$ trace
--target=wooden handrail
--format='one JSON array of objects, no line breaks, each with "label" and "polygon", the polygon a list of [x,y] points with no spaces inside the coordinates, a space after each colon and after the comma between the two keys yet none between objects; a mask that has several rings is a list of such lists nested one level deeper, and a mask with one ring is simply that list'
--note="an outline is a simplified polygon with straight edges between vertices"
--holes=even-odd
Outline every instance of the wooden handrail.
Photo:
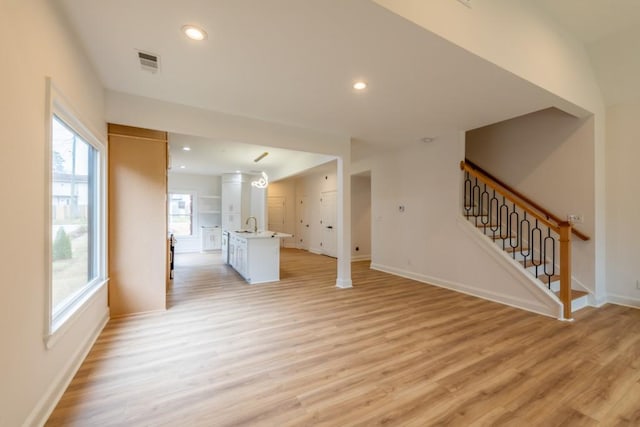
[{"label": "wooden handrail", "polygon": [[[493,189],[497,191],[508,200],[520,206],[523,204],[518,198],[511,194],[502,186],[484,175],[483,173],[476,170],[465,164],[465,162],[461,162],[461,170],[467,171]],[[529,213],[545,225],[559,234],[560,233],[560,229],[559,225],[551,221],[543,215],[531,209],[526,209]]]},{"label": "wooden handrail", "polygon": [[[552,228],[556,229],[567,220],[561,219],[524,195],[490,174],[466,158],[465,161],[462,161],[460,166],[462,170],[466,170],[476,175],[482,176],[485,183],[493,188],[494,188],[492,184],[499,186],[496,190],[510,193],[519,200],[510,200],[521,205],[523,204],[543,216],[548,220],[550,219],[555,223]],[[586,241],[590,240],[590,237],[572,227],[571,229],[572,233],[582,240]]]}]

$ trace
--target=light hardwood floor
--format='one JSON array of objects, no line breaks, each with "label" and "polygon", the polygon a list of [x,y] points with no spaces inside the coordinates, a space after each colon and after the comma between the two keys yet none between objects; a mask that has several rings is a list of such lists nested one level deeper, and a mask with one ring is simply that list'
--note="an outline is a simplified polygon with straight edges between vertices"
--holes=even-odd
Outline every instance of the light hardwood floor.
[{"label": "light hardwood floor", "polygon": [[171,307],[164,313],[111,320],[49,419],[48,426],[218,426],[391,425],[414,426],[449,425],[577,426],[608,425],[640,426],[640,311],[612,305],[599,309],[580,310],[574,323],[567,323],[368,269],[368,262],[353,263],[354,289],[335,289],[335,263],[333,259],[295,250],[282,250],[282,280],[277,283],[249,286],[213,255],[178,255],[174,284],[167,297]]}]

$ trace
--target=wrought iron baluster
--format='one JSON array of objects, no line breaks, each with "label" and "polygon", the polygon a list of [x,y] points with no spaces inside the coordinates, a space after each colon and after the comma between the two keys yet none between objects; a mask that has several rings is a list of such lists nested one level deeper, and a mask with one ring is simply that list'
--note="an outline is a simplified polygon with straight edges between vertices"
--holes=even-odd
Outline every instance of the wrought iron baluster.
[{"label": "wrought iron baluster", "polygon": [[477,228],[478,224],[479,208],[479,203],[480,187],[478,184],[478,179],[475,177],[474,184],[472,187],[472,195],[471,199],[472,211],[474,218],[474,224]]},{"label": "wrought iron baluster", "polygon": [[489,207],[490,229],[492,232],[492,238],[494,239],[496,238],[496,234],[499,230],[499,223],[497,219],[499,206],[499,201],[497,197],[496,198],[496,193],[495,188],[492,193],[492,196],[490,200]]},{"label": "wrought iron baluster", "polygon": [[[542,252],[543,254],[542,245],[542,230],[539,226],[539,222],[537,218],[535,221],[535,226],[531,232],[531,239],[532,259],[532,263],[535,267],[535,278],[540,274],[539,268],[543,262]],[[538,257],[536,261],[536,251]]]},{"label": "wrought iron baluster", "polygon": [[[521,254],[523,255],[525,269],[527,265],[527,259],[532,252],[531,246],[529,243],[531,231],[531,224],[527,217],[527,213],[525,210],[523,213],[523,218],[520,222],[519,233],[519,238],[521,250]],[[526,235],[527,237],[526,248],[526,254],[525,251],[525,243],[522,238]],[[526,227],[526,234],[525,233],[524,228]]]},{"label": "wrought iron baluster", "polygon": [[[543,243],[545,258],[545,263],[543,269],[544,274],[547,276],[547,280],[548,288],[551,289],[551,277],[555,274],[556,248],[556,243],[554,237],[551,236],[551,229],[547,226],[547,235],[544,239]],[[550,262],[546,262],[549,258],[547,256],[550,248],[551,256]],[[549,273],[548,269],[549,264],[551,270]]]},{"label": "wrought iron baluster", "polygon": [[469,218],[472,211],[471,193],[472,183],[469,172],[465,170],[464,189],[464,205],[463,209],[465,217]]},{"label": "wrought iron baluster", "polygon": [[502,203],[499,208],[499,214],[500,232],[499,236],[502,242],[502,249],[505,250],[506,248],[506,240],[509,235],[509,227],[508,223],[509,213],[509,207],[506,202],[506,199],[503,194]]},{"label": "wrought iron baluster", "polygon": [[483,230],[485,230],[489,222],[489,218],[487,212],[488,212],[489,194],[487,190],[487,185],[484,183],[483,190],[480,194],[479,207],[481,217],[480,221],[483,226]]},{"label": "wrought iron baluster", "polygon": [[[518,240],[518,233],[519,215],[517,211],[515,203],[512,204],[513,211],[509,214],[508,237],[509,241],[509,245],[512,251],[512,258],[515,259],[516,257],[516,253],[519,247]],[[515,232],[515,240],[514,238],[514,231]],[[516,241],[514,245],[514,240]]]}]

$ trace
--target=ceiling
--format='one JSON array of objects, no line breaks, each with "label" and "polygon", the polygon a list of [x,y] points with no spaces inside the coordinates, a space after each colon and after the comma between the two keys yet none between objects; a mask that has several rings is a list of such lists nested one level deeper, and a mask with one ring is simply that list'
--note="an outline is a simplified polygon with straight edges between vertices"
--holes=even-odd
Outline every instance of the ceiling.
[{"label": "ceiling", "polygon": [[606,105],[610,106],[640,98],[640,37],[640,0],[530,0],[537,5],[554,20],[583,42],[592,64]]},{"label": "ceiling", "polygon": [[[229,141],[208,139],[187,135],[171,133],[169,137],[172,173],[186,173],[208,175],[218,175],[237,172],[249,174],[259,174],[265,171],[269,177],[282,178],[291,174],[290,169],[283,170],[284,165],[296,164],[305,169],[329,162],[335,158],[331,156],[317,154]],[[256,162],[255,160],[265,152],[269,154]],[[184,147],[189,147],[188,151],[184,151]]]},{"label": "ceiling", "polygon": [[596,42],[619,32],[627,30],[640,24],[640,2],[635,0],[532,0],[554,19],[558,23],[565,28],[586,45]]},{"label": "ceiling", "polygon": [[[444,131],[471,129],[556,105],[558,100],[555,96],[417,26],[368,0],[135,0],[58,0],[63,11],[82,43],[107,89],[175,103],[348,136],[369,145],[386,148],[415,142],[424,137],[436,137]],[[155,74],[142,70],[138,62],[136,49],[160,55],[161,71]],[[180,30],[184,24],[196,24],[208,31],[208,39],[200,43],[187,39]],[[353,82],[361,79],[369,84],[366,91],[356,92],[352,87]],[[561,16],[562,8],[553,9],[554,1],[533,0]],[[174,164],[182,162],[179,147],[173,146]],[[597,23],[589,21],[584,37],[598,29]],[[203,161],[193,164],[192,170],[203,174]],[[274,151],[266,147],[251,147],[257,151]],[[243,141],[216,141],[225,144],[236,144]],[[220,155],[222,148],[207,150]],[[575,5],[597,2],[575,1]],[[227,153],[236,152],[226,145]],[[218,160],[210,158],[209,166]]]}]

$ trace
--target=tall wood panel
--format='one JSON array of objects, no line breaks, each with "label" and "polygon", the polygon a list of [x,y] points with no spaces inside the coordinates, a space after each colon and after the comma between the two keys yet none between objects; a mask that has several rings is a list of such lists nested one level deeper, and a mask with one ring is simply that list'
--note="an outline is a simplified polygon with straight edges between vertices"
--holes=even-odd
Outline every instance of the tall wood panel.
[{"label": "tall wood panel", "polygon": [[166,273],[167,255],[166,250],[167,228],[166,196],[167,192],[167,133],[159,131],[109,124],[109,303],[112,316],[118,316],[166,309]]}]

